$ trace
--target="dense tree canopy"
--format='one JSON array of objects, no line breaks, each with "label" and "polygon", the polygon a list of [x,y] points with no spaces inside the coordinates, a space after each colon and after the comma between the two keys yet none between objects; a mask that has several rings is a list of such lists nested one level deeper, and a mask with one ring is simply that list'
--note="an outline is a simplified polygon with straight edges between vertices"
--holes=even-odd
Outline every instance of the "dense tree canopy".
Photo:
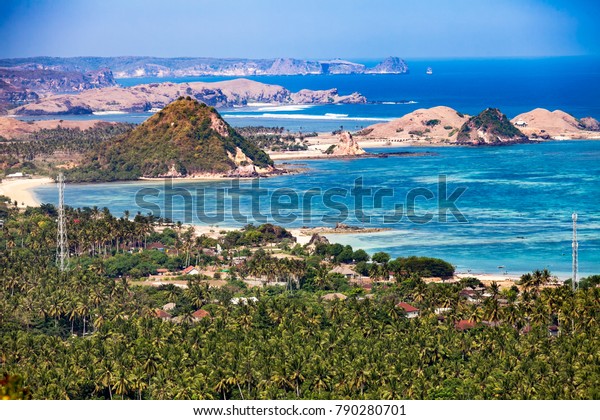
[{"label": "dense tree canopy", "polygon": [[[191,277],[185,289],[171,285],[155,288],[140,285],[133,276],[119,278],[107,275],[125,254],[115,242],[132,244],[160,235],[142,215],[130,221],[95,209],[69,211],[69,221],[79,220],[72,239],[73,260],[69,272],[61,273],[54,267],[55,219],[48,207],[19,214],[10,208],[0,242],[0,373],[8,385],[0,385],[14,398],[92,399],[248,399],[252,398],[353,399],[596,399],[600,398],[600,288],[593,287],[573,293],[568,286],[545,288],[543,271],[540,283],[530,282],[504,291],[493,285],[480,296],[480,304],[468,303],[459,292],[480,282],[466,280],[460,283],[424,283],[416,273],[374,285],[370,295],[352,292],[343,276],[329,273],[330,259],[298,249],[287,258],[275,258],[263,250],[252,251],[247,261],[226,284],[218,289],[199,277]],[[249,288],[238,279],[254,270],[297,285]],[[186,229],[177,226],[174,243],[183,257],[206,242],[185,246]],[[158,319],[155,310],[170,302],[177,304],[172,313],[178,322]],[[410,302],[420,309],[420,317],[408,320],[397,302]],[[331,301],[320,298],[328,290],[343,290],[350,298]],[[209,315],[194,319],[192,311],[204,309]],[[470,329],[456,328],[460,320],[472,322]],[[394,261],[376,263],[372,267],[393,266]],[[232,301],[233,296],[253,298],[246,301]],[[163,257],[149,252],[149,260]],[[345,247],[332,247],[341,254]],[[274,226],[263,229],[273,234]]]}]

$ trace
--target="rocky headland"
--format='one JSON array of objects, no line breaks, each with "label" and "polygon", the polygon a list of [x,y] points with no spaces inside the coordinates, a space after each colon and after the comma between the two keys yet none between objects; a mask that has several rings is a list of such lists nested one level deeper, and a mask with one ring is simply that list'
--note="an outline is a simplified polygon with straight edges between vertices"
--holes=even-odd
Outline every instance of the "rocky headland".
[{"label": "rocky headland", "polygon": [[7,109],[29,103],[34,102],[47,95],[61,93],[76,93],[91,89],[96,89],[105,87],[116,86],[116,82],[111,71],[105,68],[86,72],[49,69],[40,68],[40,66],[31,65],[22,67],[0,67],[0,108]]},{"label": "rocky headland", "polygon": [[34,103],[21,106],[10,111],[17,115],[46,115],[91,114],[95,112],[143,112],[162,108],[182,96],[189,97],[211,106],[220,108],[246,105],[250,103],[281,104],[320,104],[343,103],[366,103],[366,98],[358,93],[347,95],[340,95],[336,89],[314,91],[304,90],[294,93],[278,85],[271,85],[245,79],[236,79],[227,81],[214,82],[166,83],[156,83],[126,87],[111,87],[100,89],[88,90],[75,95],[53,95],[40,99]]}]

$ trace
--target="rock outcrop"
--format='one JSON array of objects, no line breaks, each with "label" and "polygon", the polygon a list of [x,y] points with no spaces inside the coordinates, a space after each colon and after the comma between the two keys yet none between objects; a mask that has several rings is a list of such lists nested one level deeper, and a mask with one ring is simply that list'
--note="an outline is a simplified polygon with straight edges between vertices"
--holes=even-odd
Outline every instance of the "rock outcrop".
[{"label": "rock outcrop", "polygon": [[54,95],[41,99],[35,103],[25,105],[12,110],[17,115],[71,114],[75,113],[112,112],[144,112],[156,108],[162,108],[182,96],[189,96],[208,105],[220,108],[225,107],[241,106],[251,103],[298,104],[365,103],[367,99],[358,93],[347,95],[339,95],[336,89],[317,91],[304,90],[294,93],[278,85],[271,85],[245,79],[236,79],[222,82],[162,83],[157,83],[125,87],[113,87],[85,91],[75,95]]},{"label": "rock outcrop", "polygon": [[593,131],[600,131],[600,122],[594,118],[590,117],[585,117],[580,119],[580,123],[582,127],[584,130]]},{"label": "rock outcrop", "polygon": [[353,156],[364,155],[366,152],[360,147],[358,143],[349,132],[345,131],[339,134],[339,142],[336,144],[331,146],[326,152],[328,154],[332,156]]}]

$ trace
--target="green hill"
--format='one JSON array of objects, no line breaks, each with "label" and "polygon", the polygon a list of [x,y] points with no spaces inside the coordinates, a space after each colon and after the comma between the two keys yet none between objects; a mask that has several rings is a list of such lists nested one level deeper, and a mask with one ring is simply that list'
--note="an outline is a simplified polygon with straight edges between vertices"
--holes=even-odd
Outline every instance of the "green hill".
[{"label": "green hill", "polygon": [[69,171],[68,180],[75,182],[112,181],[137,179],[141,177],[162,177],[169,176],[180,177],[205,174],[224,174],[250,176],[262,171],[267,172],[272,168],[273,162],[267,154],[246,140],[224,121],[215,109],[187,97],[173,102],[127,134],[105,143],[90,155],[90,163]]},{"label": "green hill", "polygon": [[468,121],[464,123],[459,132],[457,138],[457,143],[470,144],[506,144],[526,142],[528,139],[520,130],[513,126],[509,119],[499,110],[495,108],[488,108],[476,116],[471,117]]}]

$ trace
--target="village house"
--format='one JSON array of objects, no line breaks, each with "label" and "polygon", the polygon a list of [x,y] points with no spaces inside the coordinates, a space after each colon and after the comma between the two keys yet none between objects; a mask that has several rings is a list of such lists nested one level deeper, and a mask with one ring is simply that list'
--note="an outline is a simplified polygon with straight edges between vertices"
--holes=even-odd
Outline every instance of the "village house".
[{"label": "village house", "polygon": [[400,302],[395,306],[402,309],[406,312],[406,317],[410,319],[415,318],[419,316],[419,309],[409,304],[404,302]]},{"label": "village house", "polygon": [[155,314],[157,318],[164,320],[169,320],[173,317],[162,309],[155,309]]},{"label": "village house", "polygon": [[346,300],[347,298],[347,296],[341,293],[328,293],[330,294],[326,294],[321,297],[322,299],[327,301],[340,300]]},{"label": "village house", "polygon": [[343,275],[349,280],[354,280],[360,278],[360,275],[356,272],[347,266],[346,266],[340,265],[342,266],[337,266],[329,272],[331,273],[335,273]]},{"label": "village house", "polygon": [[207,311],[203,309],[198,309],[198,310],[192,313],[192,318],[193,316],[194,321],[198,321],[206,317],[209,317],[210,319],[210,313]]},{"label": "village house", "polygon": [[200,274],[199,270],[194,266],[189,266],[182,271],[182,275],[195,275]]}]

